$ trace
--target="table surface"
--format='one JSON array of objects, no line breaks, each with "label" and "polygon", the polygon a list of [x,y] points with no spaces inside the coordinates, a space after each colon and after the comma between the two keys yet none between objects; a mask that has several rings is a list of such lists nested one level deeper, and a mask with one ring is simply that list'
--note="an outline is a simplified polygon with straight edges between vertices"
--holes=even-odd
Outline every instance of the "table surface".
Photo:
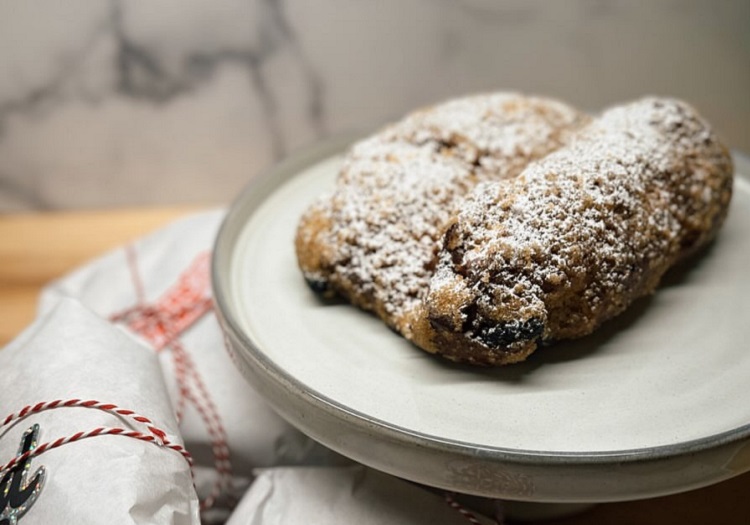
[{"label": "table surface", "polygon": [[[169,207],[99,211],[53,213],[15,214],[0,216],[0,341],[0,346],[4,346],[33,319],[39,290],[47,283],[86,261],[180,217],[200,209],[196,207]],[[633,502],[603,504],[575,517],[547,522],[556,525],[661,525],[668,524],[691,525],[741,525],[750,523],[750,472],[730,480],[708,487],[676,495]]]}]

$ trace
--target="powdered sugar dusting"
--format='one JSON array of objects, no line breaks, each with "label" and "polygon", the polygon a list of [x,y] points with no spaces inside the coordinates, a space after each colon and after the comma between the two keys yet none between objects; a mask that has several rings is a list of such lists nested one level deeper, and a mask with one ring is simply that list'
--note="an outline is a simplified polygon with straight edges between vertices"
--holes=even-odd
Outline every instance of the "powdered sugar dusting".
[{"label": "powdered sugar dusting", "polygon": [[[375,312],[408,337],[409,316],[419,305],[427,289],[440,239],[459,199],[481,181],[514,178],[531,161],[559,147],[586,118],[574,110],[557,102],[511,94],[495,94],[461,99],[416,113],[352,148],[339,175],[335,191],[303,219],[298,234],[298,246],[317,242],[316,253],[331,253],[330,259],[318,264],[306,264],[305,256],[300,256],[300,264],[309,280],[324,279],[329,286],[361,307]],[[325,215],[329,230],[322,234],[309,228],[312,213]]]},{"label": "powdered sugar dusting", "polygon": [[732,192],[732,160],[706,124],[689,105],[674,100],[650,98],[609,110],[593,121],[559,102],[510,94],[497,94],[460,99],[415,113],[351,148],[339,175],[334,193],[313,205],[302,218],[296,239],[298,259],[308,281],[319,291],[336,292],[362,308],[375,312],[391,326],[423,348],[455,360],[484,364],[502,364],[524,359],[542,341],[579,337],[625,309],[636,297],[652,292],[669,266],[712,239],[723,221]]},{"label": "powdered sugar dusting", "polygon": [[731,193],[731,161],[708,127],[690,107],[678,101],[652,98],[612,109],[582,131],[571,144],[528,166],[516,180],[503,184],[491,183],[478,186],[462,205],[456,221],[448,232],[427,300],[434,323],[457,336],[491,348],[528,350],[535,341],[575,337],[589,333],[599,324],[624,310],[634,299],[652,291],[667,268],[680,257],[703,244],[714,235],[723,220]]}]

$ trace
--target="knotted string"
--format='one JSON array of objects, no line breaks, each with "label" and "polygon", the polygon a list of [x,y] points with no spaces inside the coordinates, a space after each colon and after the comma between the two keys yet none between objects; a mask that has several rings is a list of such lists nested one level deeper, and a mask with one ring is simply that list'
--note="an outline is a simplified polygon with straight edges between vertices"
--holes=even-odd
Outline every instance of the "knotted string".
[{"label": "knotted string", "polygon": [[209,276],[210,253],[203,253],[197,256],[189,268],[178,277],[177,282],[152,304],[146,302],[145,291],[138,267],[137,255],[133,246],[128,246],[125,251],[136,296],[136,305],[111,316],[112,322],[120,322],[150,343],[156,351],[169,350],[173,361],[178,392],[178,397],[175,409],[178,422],[182,421],[185,409],[188,404],[194,408],[203,422],[211,440],[212,455],[218,476],[208,496],[201,501],[201,509],[206,510],[212,507],[223,490],[230,488],[232,470],[226,432],[217,409],[191,356],[179,339],[180,335],[213,308]]}]

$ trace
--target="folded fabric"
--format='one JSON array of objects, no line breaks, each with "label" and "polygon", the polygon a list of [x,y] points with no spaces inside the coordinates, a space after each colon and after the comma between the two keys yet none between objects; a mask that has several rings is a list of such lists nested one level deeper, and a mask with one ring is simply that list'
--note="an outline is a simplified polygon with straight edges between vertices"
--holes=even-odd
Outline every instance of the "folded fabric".
[{"label": "folded fabric", "polygon": [[262,471],[226,525],[390,525],[394,524],[425,525],[441,524],[446,525],[489,524],[496,522],[468,510],[446,495],[426,490],[419,486],[362,466],[342,467],[303,467],[275,468]]},{"label": "folded fabric", "polygon": [[253,468],[280,465],[317,464],[341,461],[340,457],[314,442],[290,426],[269,407],[238,372],[226,350],[223,335],[212,309],[209,269],[210,251],[225,211],[219,210],[189,216],[134,242],[130,245],[110,252],[51,284],[42,293],[39,310],[45,313],[64,297],[76,298],[104,318],[118,324],[127,332],[151,347],[158,353],[182,435],[196,465],[196,484],[204,507],[217,506],[232,507],[232,496],[239,497],[249,485]]},{"label": "folded fabric", "polygon": [[186,525],[199,523],[199,505],[191,477],[189,458],[184,450],[157,358],[151,350],[129,337],[75,301],[64,299],[0,352],[0,371],[5,388],[0,398],[0,492],[0,524],[12,525],[22,518],[22,525],[64,523],[169,524]]}]

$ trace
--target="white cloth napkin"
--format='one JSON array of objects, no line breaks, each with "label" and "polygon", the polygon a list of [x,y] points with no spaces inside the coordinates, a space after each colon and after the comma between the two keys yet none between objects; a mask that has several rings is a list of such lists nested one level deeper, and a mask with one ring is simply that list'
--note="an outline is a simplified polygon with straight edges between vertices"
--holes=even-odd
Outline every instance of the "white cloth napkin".
[{"label": "white cloth napkin", "polygon": [[305,467],[275,468],[262,471],[231,517],[226,525],[390,525],[394,524],[425,525],[451,525],[490,524],[495,522],[461,507],[452,507],[441,494],[428,491],[418,486],[362,466],[342,467]]},{"label": "white cloth napkin", "polygon": [[[92,400],[130,410],[150,420],[151,424],[135,421],[129,415],[82,407],[59,407],[26,415],[0,428],[0,464],[4,465],[17,455],[24,431],[39,425],[37,446],[98,428],[118,428],[150,436],[149,425],[164,432],[163,439],[178,448],[182,443],[158,362],[154,353],[73,300],[64,300],[37,321],[0,352],[0,371],[4,385],[0,400],[0,418],[22,411],[26,406],[75,399]],[[44,466],[43,483],[36,499],[19,522],[23,525],[63,523],[162,524],[186,525],[199,523],[199,505],[193,486],[188,460],[176,450],[122,435],[100,435],[67,443],[32,458],[26,472],[24,483],[34,483]],[[15,505],[6,500],[6,509],[0,509],[0,524],[13,513]],[[10,490],[18,495],[24,484]],[[11,487],[12,474],[7,480],[6,488]]]},{"label": "white cloth napkin", "polygon": [[[236,369],[226,351],[223,336],[213,311],[208,311],[178,337],[180,344],[193,361],[225,431],[233,477],[231,492],[238,498],[248,486],[254,468],[281,465],[318,464],[343,460],[297,431],[272,411]],[[87,264],[46,287],[41,296],[39,309],[42,314],[50,309],[64,297],[74,297],[106,319],[138,304],[140,287],[146,304],[153,304],[166,294],[197,259],[210,251],[224,214],[223,209],[193,215],[173,223],[120,249],[115,250]],[[214,469],[211,435],[199,412],[188,403],[179,426],[187,448],[193,455],[196,466],[196,485],[202,500],[209,494],[218,476]],[[177,411],[180,397],[173,352],[167,348],[158,353],[173,404]],[[147,344],[154,346],[120,323],[122,329]],[[190,386],[194,391],[198,390],[194,382]]]}]

